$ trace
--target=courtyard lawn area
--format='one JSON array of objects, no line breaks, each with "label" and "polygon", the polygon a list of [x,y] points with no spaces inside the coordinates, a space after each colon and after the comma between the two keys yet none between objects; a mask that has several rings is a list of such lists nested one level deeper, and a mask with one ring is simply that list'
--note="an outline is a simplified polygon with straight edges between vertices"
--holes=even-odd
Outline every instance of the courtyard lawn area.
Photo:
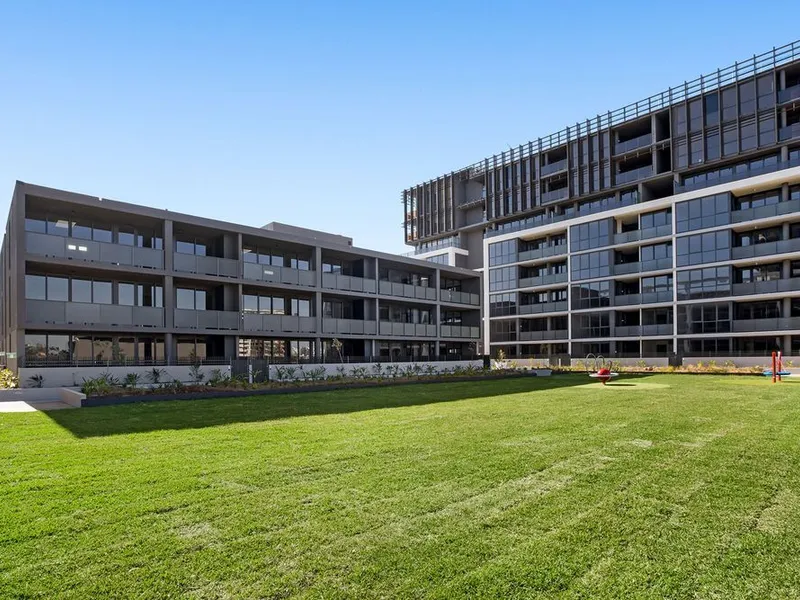
[{"label": "courtyard lawn area", "polygon": [[555,376],[218,400],[180,401],[37,413],[0,414],[0,598],[538,598],[800,598],[800,381],[773,385],[764,377],[667,375],[623,376],[605,388],[581,374]]}]

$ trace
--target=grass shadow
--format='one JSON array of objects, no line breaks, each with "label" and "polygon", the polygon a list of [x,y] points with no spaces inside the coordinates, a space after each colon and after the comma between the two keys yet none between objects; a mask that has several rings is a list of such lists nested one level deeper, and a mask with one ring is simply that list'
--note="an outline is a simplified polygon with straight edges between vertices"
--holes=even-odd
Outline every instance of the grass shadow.
[{"label": "grass shadow", "polygon": [[169,430],[211,427],[236,423],[257,422],[318,415],[349,413],[370,410],[413,406],[536,391],[546,392],[554,389],[586,384],[585,374],[559,374],[548,377],[519,377],[469,382],[437,383],[343,390],[261,396],[257,395],[237,398],[144,402],[46,413],[50,419],[79,438]]}]

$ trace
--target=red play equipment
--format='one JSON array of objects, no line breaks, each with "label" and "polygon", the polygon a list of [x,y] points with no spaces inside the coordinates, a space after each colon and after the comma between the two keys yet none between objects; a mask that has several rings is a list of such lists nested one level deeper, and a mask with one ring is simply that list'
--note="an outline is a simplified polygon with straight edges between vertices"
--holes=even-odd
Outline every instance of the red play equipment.
[{"label": "red play equipment", "polygon": [[780,382],[783,376],[790,376],[791,372],[783,370],[782,356],[782,352],[772,352],[772,370],[765,370],[762,374],[765,376],[772,376],[772,383]]},{"label": "red play equipment", "polygon": [[598,379],[604,386],[611,378],[619,376],[619,374],[610,370],[610,369],[605,366],[605,358],[601,355],[596,356],[592,354],[588,354],[586,358],[587,366],[589,365],[589,360],[593,361],[592,366],[589,372],[589,376]]}]

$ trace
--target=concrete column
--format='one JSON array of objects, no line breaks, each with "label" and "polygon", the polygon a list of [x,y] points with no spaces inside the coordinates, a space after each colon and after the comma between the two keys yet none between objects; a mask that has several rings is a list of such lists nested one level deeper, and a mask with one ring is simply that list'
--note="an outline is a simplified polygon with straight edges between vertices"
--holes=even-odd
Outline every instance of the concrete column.
[{"label": "concrete column", "polygon": [[[316,246],[314,250],[315,285],[317,289],[314,296],[314,311],[316,327],[316,332],[321,333],[322,331],[322,308],[323,302],[321,288],[322,290],[322,247]],[[320,346],[318,350],[322,347]]]},{"label": "concrete column", "polygon": [[323,358],[322,347],[322,342],[321,338],[317,337],[314,342],[314,353],[316,360],[322,362]]},{"label": "concrete column", "polygon": [[167,364],[173,364],[175,359],[176,349],[175,344],[174,337],[172,333],[165,333],[165,352]]},{"label": "concrete column", "polygon": [[163,303],[165,323],[165,328],[170,329],[174,327],[175,290],[173,278],[170,274],[164,277],[163,288]]},{"label": "concrete column", "polygon": [[[784,260],[782,263],[782,268],[781,279],[789,279],[791,276],[791,260]],[[789,226],[786,223],[785,226]],[[784,236],[786,233],[784,230]]]},{"label": "concrete column", "polygon": [[169,220],[165,220],[163,224],[164,225],[163,238],[165,270],[169,273],[173,271],[173,255],[175,248],[173,233],[173,221]]},{"label": "concrete column", "polygon": [[225,335],[224,338],[224,346],[225,358],[230,360],[238,357],[238,336],[232,335]]}]

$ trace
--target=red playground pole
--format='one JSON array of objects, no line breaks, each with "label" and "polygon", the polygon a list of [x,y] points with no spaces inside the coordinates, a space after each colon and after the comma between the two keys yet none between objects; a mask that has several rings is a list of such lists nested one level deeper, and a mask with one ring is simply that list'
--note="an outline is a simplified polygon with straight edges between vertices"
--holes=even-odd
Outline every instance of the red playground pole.
[{"label": "red playground pole", "polygon": [[777,367],[776,352],[772,351],[772,382],[775,383],[777,375],[776,374],[777,372],[776,365]]}]

